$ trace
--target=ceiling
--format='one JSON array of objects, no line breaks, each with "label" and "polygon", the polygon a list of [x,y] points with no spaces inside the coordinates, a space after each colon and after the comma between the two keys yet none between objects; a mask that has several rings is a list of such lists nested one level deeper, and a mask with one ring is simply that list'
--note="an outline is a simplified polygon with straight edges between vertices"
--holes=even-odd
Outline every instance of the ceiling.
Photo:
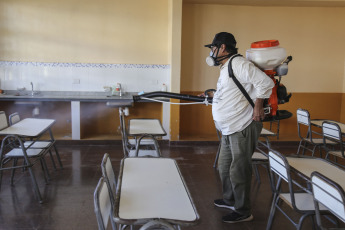
[{"label": "ceiling", "polygon": [[345,7],[345,0],[183,0],[183,3],[192,4],[211,4],[232,5],[236,5],[257,6],[283,6],[316,7]]}]

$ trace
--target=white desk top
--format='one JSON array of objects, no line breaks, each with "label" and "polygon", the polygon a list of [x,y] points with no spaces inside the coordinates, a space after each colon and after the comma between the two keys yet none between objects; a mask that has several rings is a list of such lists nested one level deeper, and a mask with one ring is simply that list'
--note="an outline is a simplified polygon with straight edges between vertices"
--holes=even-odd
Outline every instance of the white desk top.
[{"label": "white desk top", "polygon": [[310,178],[313,171],[317,171],[322,174],[329,178],[337,183],[345,189],[345,171],[338,167],[323,159],[317,158],[303,158],[291,157],[287,157],[288,162],[291,167],[300,172],[306,176]]},{"label": "white desk top", "polygon": [[129,131],[128,135],[141,135],[145,134],[160,135],[166,135],[166,133],[158,119],[133,119],[129,120]]},{"label": "white desk top", "polygon": [[310,123],[318,127],[322,127],[322,123],[325,121],[332,122],[338,124],[340,128],[342,133],[345,134],[345,124],[343,123],[331,120],[319,119],[315,119],[317,120],[313,120],[309,121],[312,122]]},{"label": "white desk top", "polygon": [[120,219],[142,219],[163,218],[172,220],[187,221],[196,221],[198,217],[188,193],[177,166],[175,160],[164,158],[126,158],[123,162],[123,170],[122,179],[118,182],[121,190],[119,204],[118,213]]},{"label": "white desk top", "polygon": [[44,132],[55,123],[55,120],[51,119],[44,119],[30,118],[26,118],[11,126],[2,130],[0,130],[0,135],[16,135],[21,136],[34,137],[38,136]]}]

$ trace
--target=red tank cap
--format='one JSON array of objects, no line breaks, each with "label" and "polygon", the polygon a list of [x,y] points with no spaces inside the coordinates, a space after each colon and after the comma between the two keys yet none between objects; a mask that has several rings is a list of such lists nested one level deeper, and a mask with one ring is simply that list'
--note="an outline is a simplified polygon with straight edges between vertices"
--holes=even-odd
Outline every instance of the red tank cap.
[{"label": "red tank cap", "polygon": [[265,40],[261,41],[254,42],[251,44],[251,48],[263,48],[272,47],[279,46],[279,41],[277,40]]}]

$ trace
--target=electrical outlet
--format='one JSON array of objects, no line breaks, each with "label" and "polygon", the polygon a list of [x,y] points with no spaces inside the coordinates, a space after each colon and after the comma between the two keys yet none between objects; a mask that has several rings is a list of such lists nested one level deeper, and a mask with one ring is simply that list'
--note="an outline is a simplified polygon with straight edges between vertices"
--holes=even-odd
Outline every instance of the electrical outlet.
[{"label": "electrical outlet", "polygon": [[80,79],[73,79],[72,85],[73,84],[80,84]]}]

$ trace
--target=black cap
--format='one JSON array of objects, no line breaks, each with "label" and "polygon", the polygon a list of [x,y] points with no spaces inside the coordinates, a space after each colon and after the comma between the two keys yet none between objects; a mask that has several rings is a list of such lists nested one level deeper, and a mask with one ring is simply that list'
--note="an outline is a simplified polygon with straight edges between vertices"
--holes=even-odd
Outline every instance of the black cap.
[{"label": "black cap", "polygon": [[231,46],[229,47],[235,48],[237,43],[234,37],[231,33],[225,32],[221,32],[216,34],[211,44],[210,44],[204,46],[210,48],[214,46],[215,46],[219,47],[220,45],[225,44],[227,46]]}]

